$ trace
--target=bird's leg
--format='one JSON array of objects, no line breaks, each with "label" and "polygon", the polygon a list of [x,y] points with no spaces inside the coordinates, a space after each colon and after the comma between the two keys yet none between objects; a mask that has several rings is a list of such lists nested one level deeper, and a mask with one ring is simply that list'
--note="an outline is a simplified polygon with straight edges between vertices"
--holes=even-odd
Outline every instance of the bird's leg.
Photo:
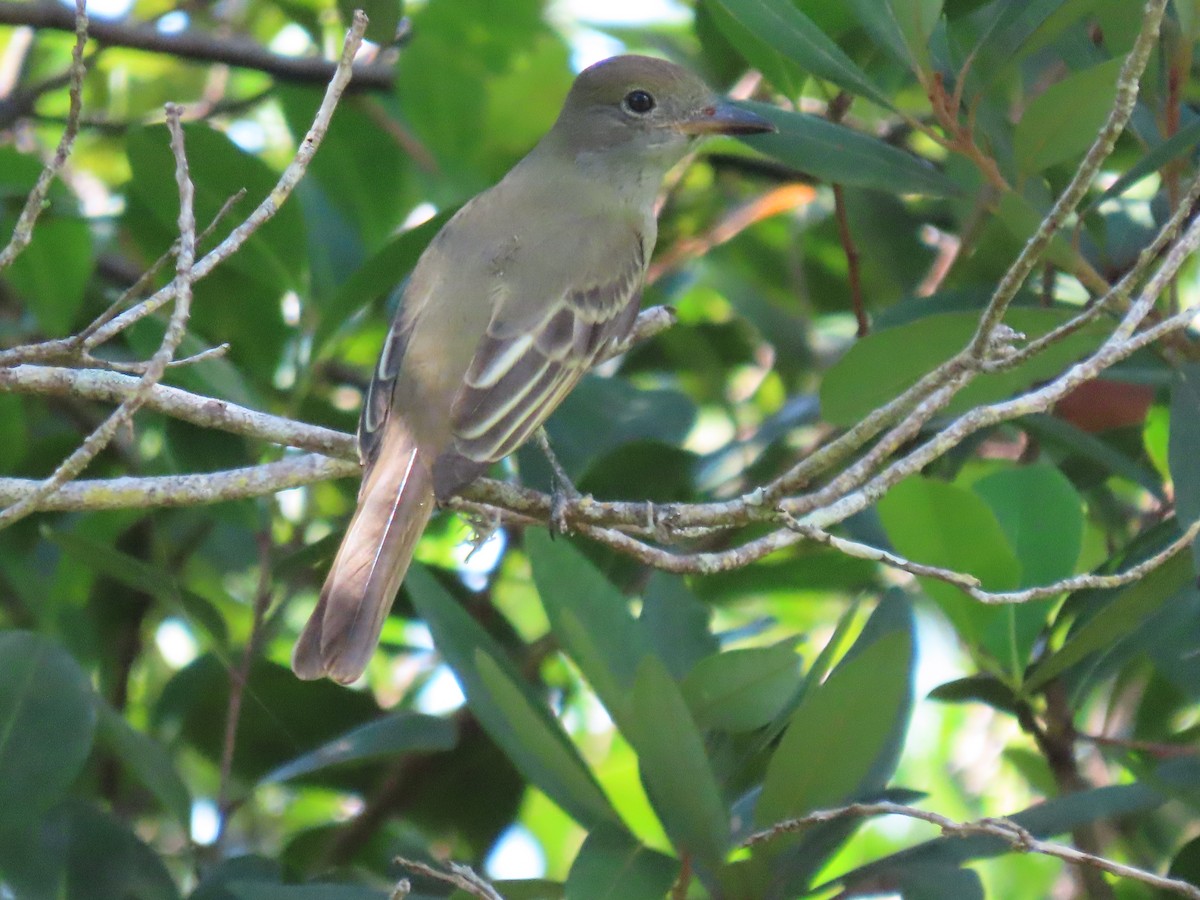
[{"label": "bird's leg", "polygon": [[568,476],[551,447],[545,427],[539,427],[535,436],[537,442],[552,470],[551,512],[549,524],[553,533],[567,533],[569,529],[566,516],[566,509],[569,501],[579,499],[581,495]]}]

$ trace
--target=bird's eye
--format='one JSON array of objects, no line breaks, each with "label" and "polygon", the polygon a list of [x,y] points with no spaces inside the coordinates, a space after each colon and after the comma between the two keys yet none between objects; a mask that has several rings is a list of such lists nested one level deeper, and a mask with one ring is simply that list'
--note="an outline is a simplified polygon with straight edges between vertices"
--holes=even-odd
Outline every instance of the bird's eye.
[{"label": "bird's eye", "polygon": [[626,95],[623,101],[623,105],[626,110],[637,115],[645,115],[655,108],[656,102],[653,96],[645,90],[638,89],[632,91]]}]

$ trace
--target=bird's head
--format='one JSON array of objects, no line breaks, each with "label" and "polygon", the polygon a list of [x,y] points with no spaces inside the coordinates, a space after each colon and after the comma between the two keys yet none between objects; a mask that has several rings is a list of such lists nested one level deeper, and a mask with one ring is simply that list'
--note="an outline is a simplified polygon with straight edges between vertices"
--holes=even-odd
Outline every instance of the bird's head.
[{"label": "bird's head", "polygon": [[753,134],[776,130],[770,122],[717,96],[706,84],[690,71],[669,61],[645,56],[630,55],[613,57],[590,66],[578,75],[552,132],[574,152],[669,158],[681,158],[693,138],[716,134]]}]

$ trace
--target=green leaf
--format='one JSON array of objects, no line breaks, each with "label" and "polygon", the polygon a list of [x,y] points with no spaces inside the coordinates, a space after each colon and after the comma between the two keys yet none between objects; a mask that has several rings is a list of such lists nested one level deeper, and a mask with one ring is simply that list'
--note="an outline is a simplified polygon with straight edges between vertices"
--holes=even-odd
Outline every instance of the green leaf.
[{"label": "green leaf", "polygon": [[[357,726],[379,717],[379,707],[368,692],[350,691],[329,681],[300,682],[289,668],[261,657],[250,666],[232,768],[235,777],[253,783],[270,771],[294,758],[299,749],[316,747]],[[176,673],[164,687],[153,710],[152,723],[157,731],[179,735],[180,739],[214,764],[222,758],[225,722],[229,703],[230,669],[227,658],[209,652]],[[365,789],[364,784],[351,778],[348,773],[337,772],[326,780],[348,788]]]},{"label": "green leaf", "polygon": [[78,803],[69,804],[69,841],[66,852],[67,866],[67,884],[63,896],[71,898],[94,898],[98,900],[178,900],[179,892],[159,855],[139,839],[126,823],[103,811]]},{"label": "green leaf", "polygon": [[[315,191],[303,201],[311,239],[318,229],[334,228],[346,233],[331,232],[325,240],[341,245],[334,255],[348,249],[356,254],[377,249],[392,236],[400,219],[411,205],[411,160],[390,129],[380,127],[381,118],[389,112],[381,95],[350,97],[345,104],[340,104],[322,141],[321,147],[310,163],[300,188]],[[313,120],[322,98],[312,87],[276,84],[271,95],[278,101],[293,135],[303,135]],[[392,21],[385,43],[390,43],[394,32],[399,0],[372,0],[376,5],[390,8]],[[378,24],[387,32],[389,23],[367,10],[370,20],[367,39]]]},{"label": "green leaf", "polygon": [[1200,836],[1190,840],[1179,849],[1172,860],[1168,874],[1172,878],[1184,880],[1194,884],[1200,884]]},{"label": "green leaf", "polygon": [[716,0],[702,0],[697,6],[697,30],[703,29],[703,16],[708,15],[719,32],[745,60],[751,66],[761,72],[770,83],[787,96],[795,96],[799,94],[807,77],[806,73],[792,60],[767,43],[760,39],[733,16]]},{"label": "green leaf", "polygon": [[61,548],[65,556],[84,563],[98,574],[105,576],[126,587],[158,598],[171,604],[177,596],[173,577],[163,569],[115,548],[111,542],[90,537],[77,531],[59,530],[46,530],[46,535],[53,543]]},{"label": "green leaf", "polygon": [[643,783],[663,826],[681,853],[691,853],[708,868],[715,869],[723,862],[730,841],[730,825],[724,801],[705,751],[704,743],[680,690],[661,661],[652,656],[645,656],[639,665],[632,691],[632,729],[626,735],[637,752]]},{"label": "green leaf", "polygon": [[896,718],[907,709],[914,649],[908,632],[888,632],[835,668],[824,683],[810,689],[791,719],[780,743],[771,757],[755,812],[756,825],[765,828],[817,809],[835,806],[855,798],[895,729]]},{"label": "green leaf", "polygon": [[395,236],[371,257],[343,284],[334,297],[321,306],[321,317],[314,335],[314,349],[319,351],[339,328],[356,312],[378,298],[389,294],[401,285],[430,241],[451,217],[452,211],[437,215],[429,221]]},{"label": "green leaf", "polygon": [[1026,174],[1039,172],[1080,155],[1090,146],[1107,117],[1115,97],[1117,77],[1125,58],[1119,57],[1082,71],[1071,74],[1036,97],[1025,110],[1015,129],[1014,149],[1019,169]]},{"label": "green leaf", "polygon": [[[256,204],[274,189],[278,177],[263,161],[241,150],[224,134],[204,124],[185,125],[184,134],[195,191],[195,211],[198,227],[205,227],[227,201],[241,189],[247,190],[246,205]],[[225,265],[253,279],[301,289],[304,266],[304,221],[297,206],[285,203],[263,227],[255,231]],[[173,235],[177,231],[178,189],[175,179],[175,163],[169,147],[169,133],[163,124],[130,131],[125,141],[133,176],[128,187],[130,194],[146,205],[138,213],[149,213],[165,234]],[[171,245],[169,241],[156,251],[164,252]]]},{"label": "green leaf", "polygon": [[887,108],[893,108],[891,98],[877,87],[853,61],[803,13],[788,0],[714,0],[758,38],[817,77],[829,80],[852,93],[866,97]]},{"label": "green leaf", "polygon": [[456,730],[452,723],[442,718],[404,711],[400,711],[351,730],[317,749],[304,754],[270,772],[260,780],[264,783],[287,781],[328,767],[383,758],[394,758],[405,753],[425,753],[450,750],[456,742]]},{"label": "green leaf", "polygon": [[684,678],[697,661],[719,650],[718,642],[709,629],[710,609],[696,598],[681,577],[659,571],[652,574],[643,595],[642,608],[638,621],[656,655],[661,659],[677,680]]},{"label": "green leaf", "polygon": [[[241,371],[249,370],[268,383],[276,372],[288,331],[283,320],[280,299],[289,290],[305,295],[309,266],[305,223],[298,203],[290,202],[281,206],[272,218],[252,233],[239,250],[196,286],[190,324],[193,337],[204,339],[208,344],[231,342]],[[128,185],[122,226],[148,259],[154,259],[167,250],[177,237],[178,193],[166,126],[155,126],[130,130],[125,139],[132,177]],[[244,188],[248,195],[231,213],[235,221],[273,191],[279,176],[260,159],[242,151],[226,135],[204,124],[185,125],[185,142],[195,190],[195,215],[199,229],[207,226],[230,198]],[[152,330],[160,335],[161,325]]]},{"label": "green leaf", "polygon": [[972,487],[990,506],[1020,563],[1022,575],[1019,587],[1027,587],[1048,584],[1074,574],[1081,550],[1085,523],[1082,498],[1060,470],[1047,463],[1001,470],[974,483]]},{"label": "green leaf", "polygon": [[573,900],[662,900],[678,875],[680,864],[678,860],[648,848],[624,832],[603,828],[590,832],[571,867],[565,886],[566,895]]},{"label": "green leaf", "polygon": [[574,660],[612,716],[618,723],[625,721],[629,712],[630,694],[640,662],[650,651],[645,633],[631,614],[626,598],[565,540],[553,540],[546,531],[538,529],[526,533],[526,547],[538,592],[554,632],[564,649]]},{"label": "green leaf", "polygon": [[0,471],[15,472],[28,455],[32,445],[32,441],[27,422],[24,403],[21,397],[14,394],[0,396],[0,433],[6,435],[6,440],[0,444]]},{"label": "green leaf", "polygon": [[[886,403],[966,346],[978,324],[977,312],[947,312],[930,315],[915,321],[873,333],[858,341],[826,374],[821,385],[822,417],[831,424],[850,427],[878,406]],[[1104,333],[1101,327],[1085,327],[1020,366],[1005,372],[982,375],[957,394],[948,409],[951,414],[1008,397],[1054,375],[1099,345]],[[1032,340],[1074,316],[1074,310],[1019,308],[1010,310],[1005,322]]]},{"label": "green leaf", "polygon": [[602,823],[618,824],[619,820],[588,767],[541,699],[534,695],[499,646],[435,580],[423,567],[415,566],[410,569],[405,582],[416,609],[429,626],[439,651],[454,671],[475,714],[486,731],[525,776],[579,822],[590,827]]},{"label": "green leaf", "polygon": [[1132,185],[1179,157],[1193,153],[1200,142],[1200,119],[1182,128],[1168,139],[1160,143],[1148,152],[1141,156],[1084,209],[1081,215],[1086,216],[1096,209],[1105,201],[1120,195]]},{"label": "green leaf", "polygon": [[1024,688],[1027,693],[1035,691],[1093,653],[1105,649],[1127,634],[1167,602],[1193,578],[1192,562],[1185,555],[1176,555],[1162,566],[1149,573],[1139,581],[1118,591],[1107,605],[1081,626],[1073,631],[1061,647],[1037,665],[1026,680]]},{"label": "green leaf", "polygon": [[698,663],[682,684],[683,694],[698,725],[702,730],[712,728],[735,733],[753,730],[771,722],[795,694],[800,684],[800,658],[792,648],[792,640],[773,647],[737,649],[711,655]]},{"label": "green leaf", "polygon": [[521,739],[519,754],[510,754],[515,764],[552,798],[564,797],[586,809],[588,821],[605,821],[612,818],[607,801],[590,772],[558,724],[547,717],[542,706],[531,702],[518,682],[502,669],[499,664],[482,649],[475,649],[475,663],[480,683],[486,692],[486,700]]},{"label": "green leaf", "polygon": [[69,333],[84,296],[84,290],[94,267],[92,240],[87,223],[81,220],[46,216],[40,220],[33,233],[33,240],[3,275],[33,313],[42,331],[48,336],[64,336]]},{"label": "green leaf", "polygon": [[987,900],[979,875],[975,871],[951,866],[907,866],[897,873],[898,882],[896,886],[904,900],[944,900],[951,897],[955,900]]},{"label": "green leaf", "polygon": [[60,799],[79,773],[90,753],[97,720],[96,699],[89,678],[66,651],[44,636],[22,631],[0,632],[0,753],[0,827],[30,822]]},{"label": "green leaf", "polygon": [[877,42],[886,48],[902,63],[926,69],[929,59],[929,40],[942,12],[942,0],[852,0],[851,4],[860,22]]},{"label": "green leaf", "polygon": [[1189,41],[1194,41],[1200,33],[1200,0],[1171,0],[1180,24],[1180,29]]},{"label": "green leaf", "polygon": [[1016,715],[1018,700],[1012,689],[995,677],[986,675],[977,675],[962,678],[939,685],[928,694],[929,699],[950,703],[979,702],[1008,713]]},{"label": "green leaf", "polygon": [[1022,427],[1046,445],[1059,447],[1079,456],[1099,466],[1104,470],[1142,487],[1158,498],[1164,498],[1164,490],[1162,482],[1155,471],[1121,450],[1103,437],[1087,433],[1061,418],[1047,414],[1034,414],[1022,418]]},{"label": "green leaf", "polygon": [[185,829],[189,827],[192,802],[190,794],[168,751],[162,744],[128,724],[122,716],[106,703],[101,703],[96,742],[102,746],[143,786],[157,799],[164,809]]},{"label": "green leaf", "polygon": [[[976,576],[987,590],[1010,590],[1019,585],[1021,566],[996,518],[982,498],[968,490],[939,480],[914,475],[893,487],[877,504],[880,517],[891,543],[901,555],[918,562]],[[1014,635],[1015,610],[1010,606],[992,607],[976,602],[953,585],[930,578],[920,578],[922,589],[938,603],[961,636],[974,647],[985,649],[1014,676],[1025,663]]]},{"label": "green leaf", "polygon": [[797,113],[766,104],[746,101],[738,104],[766,118],[777,126],[778,133],[749,136],[743,139],[750,146],[819,180],[848,186],[870,188],[897,194],[920,194],[934,196],[949,196],[960,192],[956,185],[924,160],[873,137],[813,115]]},{"label": "green leaf", "polygon": [[[1173,480],[1178,517],[1185,528],[1200,517],[1200,459],[1196,449],[1200,446],[1200,365],[1188,364],[1179,369],[1171,386],[1170,425],[1168,448],[1168,462]],[[1193,542],[1193,555],[1200,566],[1200,539]]]},{"label": "green leaf", "polygon": [[[1036,233],[1049,210],[1049,204],[1039,203],[1016,191],[1010,191],[1002,194],[995,206],[995,217],[1012,238],[1023,243]],[[1060,230],[1052,236],[1045,252],[1046,260],[1068,271],[1073,271],[1080,258]]]},{"label": "green leaf", "polygon": [[[551,416],[546,426],[554,450],[566,472],[573,477],[582,476],[591,463],[625,444],[640,440],[653,441],[674,445],[681,444],[696,422],[697,412],[695,403],[681,391],[669,389],[641,389],[623,379],[590,375],[584,377]],[[548,471],[540,450],[531,442],[518,452],[519,467],[524,481],[544,484]]]}]

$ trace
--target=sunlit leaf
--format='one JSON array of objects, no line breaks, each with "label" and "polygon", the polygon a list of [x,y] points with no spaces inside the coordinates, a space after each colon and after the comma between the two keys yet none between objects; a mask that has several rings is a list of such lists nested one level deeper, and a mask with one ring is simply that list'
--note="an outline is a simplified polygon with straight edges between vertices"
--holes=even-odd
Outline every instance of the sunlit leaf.
[{"label": "sunlit leaf", "polygon": [[876,189],[893,193],[943,196],[958,193],[956,185],[925,161],[878,139],[814,115],[792,112],[762,103],[744,102],[744,106],[773,122],[778,129],[777,133],[748,136],[744,139],[747,144],[824,182]]},{"label": "sunlit leaf", "polygon": [[824,78],[853,93],[867,97],[885,106],[891,106],[891,101],[844,52],[789,0],[714,0],[757,37],[819,78]]},{"label": "sunlit leaf", "polygon": [[[993,512],[979,496],[960,486],[929,478],[914,475],[893,487],[878,504],[879,515],[895,549],[903,556],[918,562],[977,577],[987,590],[1008,590],[1018,587],[1022,568]],[[966,595],[959,588],[932,577],[922,577],[922,589],[936,601],[954,625],[960,636],[975,647],[984,649],[1009,672],[1015,674],[1023,664],[1022,645],[1015,642],[1013,625],[1017,612],[1011,607],[984,606]]]},{"label": "sunlit leaf", "polygon": [[755,822],[761,827],[767,827],[813,810],[837,805],[854,797],[874,764],[905,705],[908,692],[913,649],[909,634],[893,633],[880,638],[834,670],[825,683],[808,691],[803,702],[792,716],[780,746],[772,756],[755,813]]},{"label": "sunlit leaf", "polygon": [[[866,416],[872,409],[890,400],[966,346],[978,324],[978,313],[950,312],[930,315],[915,321],[873,333],[856,343],[826,375],[821,388],[822,415],[830,423],[849,426]],[[1098,346],[1103,334],[1097,328],[1083,328],[1021,365],[1001,373],[981,375],[956,395],[948,409],[958,412],[980,404],[1007,397],[1061,371],[1067,365]],[[1018,308],[1010,310],[1006,322],[1030,339],[1043,335],[1075,314],[1066,310]]]},{"label": "sunlit leaf", "polygon": [[1014,148],[1022,172],[1029,173],[1039,172],[1079,155],[1094,141],[1096,133],[1107,117],[1115,96],[1117,76],[1124,62],[1124,58],[1117,58],[1068,76],[1035,98],[1024,111],[1015,131]]},{"label": "sunlit leaf", "polygon": [[1035,691],[1089,655],[1109,646],[1166,603],[1193,578],[1192,562],[1186,555],[1177,555],[1138,581],[1115,592],[1111,600],[1098,612],[1072,633],[1058,650],[1045,658],[1035,667],[1025,682],[1026,691]]},{"label": "sunlit leaf", "polygon": [[647,656],[639,664],[632,692],[632,721],[635,727],[630,739],[638,753],[640,769],[647,792],[667,832],[681,852],[693,853],[704,865],[716,868],[729,848],[730,826],[727,813],[700,734],[677,685],[657,657]]},{"label": "sunlit leaf", "polygon": [[682,685],[684,695],[700,728],[713,728],[733,732],[746,731],[766,725],[778,715],[799,686],[799,658],[788,643],[773,647],[736,649],[712,655],[698,662]]},{"label": "sunlit leaf", "polygon": [[496,642],[464,611],[422,567],[413,567],[405,580],[416,608],[428,624],[441,654],[450,663],[479,721],[524,774],[573,817],[584,824],[617,823],[616,815],[583,760],[543,701],[536,697]]},{"label": "sunlit leaf", "polygon": [[679,861],[644,846],[623,832],[598,828],[588,836],[571,866],[565,889],[571,900],[654,900],[663,897],[676,879],[680,866]]}]

